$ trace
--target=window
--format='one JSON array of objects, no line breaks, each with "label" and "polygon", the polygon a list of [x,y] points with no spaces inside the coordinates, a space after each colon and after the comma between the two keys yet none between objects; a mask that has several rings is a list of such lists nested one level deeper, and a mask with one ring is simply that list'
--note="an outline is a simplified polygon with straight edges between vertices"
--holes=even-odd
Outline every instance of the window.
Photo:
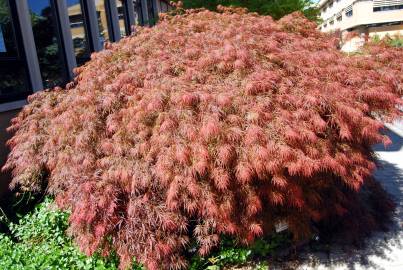
[{"label": "window", "polygon": [[121,37],[128,35],[130,32],[130,27],[128,24],[128,19],[126,13],[126,11],[125,0],[116,0],[116,4],[118,11],[119,22],[120,36],[123,36]]},{"label": "window", "polygon": [[23,58],[21,51],[22,47],[20,39],[17,35],[16,29],[13,18],[16,18],[15,13],[13,16],[12,8],[7,0],[0,0],[0,103],[8,102],[23,99],[31,93],[28,80],[25,62],[22,58]]},{"label": "window", "polygon": [[164,1],[160,1],[160,6],[161,10],[160,11],[161,13],[165,13],[169,11],[170,10],[170,6]]},{"label": "window", "polygon": [[342,15],[340,15],[335,19],[339,22],[342,21]]},{"label": "window", "polygon": [[401,5],[385,6],[374,7],[373,10],[374,12],[385,11],[396,10],[403,9],[403,4]]},{"label": "window", "polygon": [[14,38],[14,33],[12,24],[11,13],[8,5],[8,1],[4,0],[1,0],[0,3],[0,55],[4,56],[8,56],[15,55],[17,50],[16,45]]},{"label": "window", "polygon": [[135,17],[135,21],[137,25],[142,25],[144,24],[142,12],[141,0],[133,0],[134,11]]},{"label": "window", "polygon": [[43,84],[45,88],[51,88],[66,83],[67,79],[66,67],[63,59],[63,55],[61,47],[60,38],[58,31],[57,19],[55,15],[55,10],[50,0],[28,0],[28,5],[31,16],[31,20],[37,54],[38,57]]},{"label": "window", "polygon": [[157,21],[157,17],[156,19],[154,12],[154,8],[155,9],[158,7],[154,7],[154,1],[152,0],[147,0],[148,14],[149,20],[150,21],[145,23],[148,23],[150,25],[155,25]]},{"label": "window", "polygon": [[110,40],[109,30],[108,17],[105,2],[105,0],[95,0],[96,12],[98,21],[99,31],[99,41],[101,45],[102,48],[105,42]]},{"label": "window", "polygon": [[346,7],[345,11],[345,15],[348,17],[354,16],[353,15],[353,9],[352,5],[348,5],[350,6]]},{"label": "window", "polygon": [[80,0],[67,0],[67,10],[69,18],[70,24],[70,29],[73,41],[73,46],[77,64],[79,66],[83,64],[90,59],[90,52],[88,40],[87,30],[85,22],[84,14],[82,5]]},{"label": "window", "polygon": [[331,25],[335,24],[334,23],[334,20],[332,20],[328,23]]}]

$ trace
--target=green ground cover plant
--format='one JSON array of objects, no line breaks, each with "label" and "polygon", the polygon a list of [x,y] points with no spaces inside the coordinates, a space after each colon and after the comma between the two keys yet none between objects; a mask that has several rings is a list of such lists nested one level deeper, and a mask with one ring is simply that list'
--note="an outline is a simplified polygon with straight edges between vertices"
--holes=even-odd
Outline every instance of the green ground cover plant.
[{"label": "green ground cover plant", "polygon": [[0,232],[0,269],[15,270],[33,270],[42,269],[55,270],[62,269],[109,270],[118,269],[117,258],[112,255],[107,258],[104,258],[98,254],[88,257],[80,251],[74,242],[66,233],[68,222],[69,213],[52,207],[52,200],[48,198],[45,201],[37,205],[33,211],[21,217],[17,223],[10,222],[3,212],[1,216],[1,222],[6,225],[10,232]]},{"label": "green ground cover plant", "polygon": [[281,233],[279,234],[274,234],[270,237],[260,238],[254,242],[251,246],[246,247],[239,244],[232,238],[223,238],[217,250],[208,256],[204,257],[196,255],[191,258],[189,270],[201,270],[205,269],[214,270],[218,270],[229,265],[242,265],[247,263],[254,262],[254,268],[258,270],[269,269],[269,264],[266,259],[273,256],[281,248],[289,247],[291,243],[291,236],[287,233]]},{"label": "green ground cover plant", "polygon": [[[72,269],[89,270],[118,270],[119,261],[115,254],[105,258],[97,254],[89,257],[82,253],[66,233],[70,213],[56,208],[51,198],[47,198],[42,202],[38,203],[31,213],[21,216],[16,223],[11,223],[3,211],[0,215],[0,222],[8,228],[8,232],[0,232],[0,269],[17,270],[35,270],[39,269],[56,270]],[[190,262],[189,270],[219,270],[226,266],[237,265],[251,263],[255,260],[263,260],[274,254],[278,249],[291,243],[289,233],[275,234],[268,238],[262,238],[258,240],[250,247],[239,246],[234,239],[224,238],[217,250],[207,257],[201,257],[194,252],[189,252]],[[257,269],[262,270],[268,267],[266,262],[256,264]],[[131,270],[140,270],[144,269],[141,265],[133,263]]]}]

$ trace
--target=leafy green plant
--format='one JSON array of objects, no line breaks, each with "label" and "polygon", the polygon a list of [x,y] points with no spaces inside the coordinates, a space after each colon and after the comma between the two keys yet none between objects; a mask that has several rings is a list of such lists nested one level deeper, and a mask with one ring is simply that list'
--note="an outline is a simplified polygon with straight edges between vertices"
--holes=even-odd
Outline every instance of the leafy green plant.
[{"label": "leafy green plant", "polygon": [[19,269],[83,269],[110,270],[117,269],[118,261],[116,256],[112,255],[105,259],[98,254],[88,257],[80,252],[69,236],[65,232],[67,228],[69,213],[58,210],[52,208],[52,200],[48,198],[42,203],[38,204],[34,211],[22,217],[18,223],[9,222],[8,218],[1,212],[1,221],[7,225],[11,234],[0,233],[0,269],[16,270]]},{"label": "leafy green plant", "polygon": [[390,46],[394,47],[401,48],[403,47],[403,36],[399,35],[389,36],[391,35],[386,35],[386,36],[382,38],[377,34],[375,34],[371,39],[372,42],[377,43],[384,42]]},{"label": "leafy green plant", "polygon": [[389,43],[389,44],[394,47],[403,48],[403,37],[399,37],[401,38],[391,39]]},{"label": "leafy green plant", "polygon": [[[103,258],[98,254],[88,257],[79,251],[77,247],[66,233],[70,212],[58,210],[53,206],[53,199],[47,197],[44,201],[38,204],[32,212],[21,216],[17,223],[11,222],[4,212],[0,210],[0,222],[8,226],[10,233],[0,233],[0,269],[79,269],[112,270],[118,268],[118,260],[114,253],[107,258]],[[256,258],[265,258],[271,255],[279,247],[289,243],[290,239],[289,234],[276,234],[268,238],[257,239],[252,246],[242,247],[232,238],[224,238],[218,250],[209,257],[202,257],[196,254],[192,256],[190,270],[199,270],[203,269],[216,270],[228,265],[235,265],[244,264]],[[256,265],[256,270],[268,269],[267,263],[261,262]],[[131,269],[140,270],[145,269],[135,262]]]},{"label": "leafy green plant", "polygon": [[[213,270],[217,270],[221,269],[225,266],[232,265],[239,265],[249,263],[256,259],[263,259],[273,255],[280,247],[290,244],[291,239],[290,234],[286,233],[287,234],[275,234],[267,238],[261,238],[255,241],[253,245],[247,247],[239,246],[237,242],[234,239],[226,238],[221,242],[219,249],[208,257],[202,257],[197,255],[193,256],[191,261],[190,270],[200,270],[204,269]],[[268,266],[266,262],[260,262],[255,266],[256,270],[268,269]]]}]

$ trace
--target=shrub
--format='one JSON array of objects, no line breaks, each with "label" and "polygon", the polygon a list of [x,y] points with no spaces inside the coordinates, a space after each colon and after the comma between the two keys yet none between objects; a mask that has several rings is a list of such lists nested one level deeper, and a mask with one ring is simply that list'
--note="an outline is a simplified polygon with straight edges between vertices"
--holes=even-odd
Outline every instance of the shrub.
[{"label": "shrub", "polygon": [[316,24],[295,13],[276,22],[270,17],[247,13],[241,9],[222,8],[221,13],[188,10],[182,15],[162,16],[161,22],[154,28],[140,28],[135,35],[115,44],[108,45],[106,50],[92,55],[92,61],[76,70],[76,79],[66,87],[37,93],[29,98],[29,103],[12,122],[10,129],[16,135],[9,141],[12,151],[4,168],[13,170],[12,186],[25,190],[45,190],[55,196],[59,207],[71,210],[69,230],[82,250],[89,255],[99,250],[105,255],[114,249],[120,258],[122,268],[129,265],[133,256],[150,269],[184,268],[188,263],[183,256],[191,238],[197,241],[199,254],[206,255],[218,244],[223,234],[235,237],[239,243],[250,244],[256,237],[272,232],[278,222],[286,221],[296,239],[310,236],[312,222],[347,215],[352,204],[357,203],[356,194],[375,167],[370,146],[375,143],[391,141],[379,132],[383,126],[380,120],[390,120],[402,114],[395,108],[403,89],[402,50],[381,45],[369,45],[363,54],[348,57],[337,50],[337,40],[316,30]]}]

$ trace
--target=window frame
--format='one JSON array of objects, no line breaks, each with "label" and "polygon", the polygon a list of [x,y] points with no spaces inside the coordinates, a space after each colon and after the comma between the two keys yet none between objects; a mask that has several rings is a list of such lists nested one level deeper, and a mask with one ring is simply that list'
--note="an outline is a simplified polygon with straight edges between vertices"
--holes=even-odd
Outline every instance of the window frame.
[{"label": "window frame", "polygon": [[[29,66],[27,59],[34,55],[27,55],[26,50],[29,45],[34,47],[36,46],[28,41],[29,36],[23,35],[23,31],[29,27],[31,21],[20,19],[21,13],[22,13],[28,17],[28,14],[25,14],[26,9],[26,5],[18,10],[16,1],[5,0],[8,6],[10,16],[10,20],[13,33],[13,40],[15,44],[15,55],[7,55],[7,53],[0,53],[0,64],[5,66],[1,68],[10,67],[16,67],[20,66],[24,69],[25,73],[23,84],[24,84],[26,91],[20,93],[4,95],[0,95],[0,112],[2,112],[18,108],[19,105],[24,103],[28,95],[32,94],[38,87],[42,87],[42,80],[40,76],[35,78],[36,73],[32,70],[37,63],[38,65],[37,58],[33,58]],[[23,27],[22,23],[28,23],[28,26]]]}]

